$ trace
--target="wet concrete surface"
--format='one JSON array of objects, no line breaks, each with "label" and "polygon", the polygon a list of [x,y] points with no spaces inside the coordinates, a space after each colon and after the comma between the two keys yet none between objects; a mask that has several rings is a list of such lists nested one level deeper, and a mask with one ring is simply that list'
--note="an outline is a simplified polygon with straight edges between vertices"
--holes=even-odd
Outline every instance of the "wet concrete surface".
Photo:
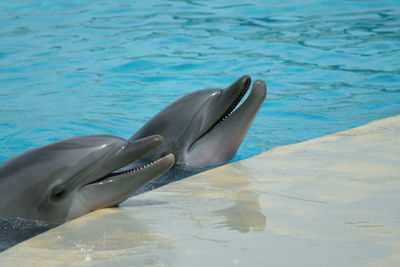
[{"label": "wet concrete surface", "polygon": [[242,266],[400,266],[400,115],[357,128],[301,143],[277,148],[249,159],[219,167],[131,198],[122,204],[120,208],[99,210],[53,229],[24,242],[0,254],[0,266],[11,266]]}]

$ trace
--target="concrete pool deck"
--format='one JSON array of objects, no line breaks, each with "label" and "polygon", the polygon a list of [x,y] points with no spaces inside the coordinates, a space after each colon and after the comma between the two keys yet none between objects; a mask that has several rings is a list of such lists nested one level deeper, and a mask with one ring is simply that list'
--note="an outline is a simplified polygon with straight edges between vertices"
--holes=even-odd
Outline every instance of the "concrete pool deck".
[{"label": "concrete pool deck", "polygon": [[400,266],[400,115],[341,132],[301,143],[276,148],[251,158],[207,171],[132,198],[123,203],[122,208],[99,210],[60,226],[24,242],[0,254],[0,266],[215,266]]}]

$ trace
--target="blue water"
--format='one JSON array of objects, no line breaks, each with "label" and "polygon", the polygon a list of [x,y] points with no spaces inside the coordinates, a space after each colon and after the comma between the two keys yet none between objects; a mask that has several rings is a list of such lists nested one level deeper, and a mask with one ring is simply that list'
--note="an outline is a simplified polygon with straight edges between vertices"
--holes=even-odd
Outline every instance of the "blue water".
[{"label": "blue water", "polygon": [[244,73],[268,83],[268,97],[234,160],[245,158],[280,145],[290,144],[357,126],[371,121],[400,113],[400,1],[175,1],[17,1],[1,0],[0,8],[0,164],[22,152],[66,137],[89,134],[110,134],[128,138],[156,113],[175,99],[189,92],[210,87],[225,87]]},{"label": "blue water", "polygon": [[[277,146],[298,142],[360,125],[376,119],[400,114],[400,1],[160,1],[21,1],[1,0],[0,8],[0,164],[22,152],[66,137],[89,134],[110,134],[128,138],[156,113],[175,99],[191,91],[213,87],[223,88],[244,74],[267,81],[268,97],[234,160],[246,158]],[[0,251],[16,243],[51,227],[40,223],[17,223],[1,221]]]}]

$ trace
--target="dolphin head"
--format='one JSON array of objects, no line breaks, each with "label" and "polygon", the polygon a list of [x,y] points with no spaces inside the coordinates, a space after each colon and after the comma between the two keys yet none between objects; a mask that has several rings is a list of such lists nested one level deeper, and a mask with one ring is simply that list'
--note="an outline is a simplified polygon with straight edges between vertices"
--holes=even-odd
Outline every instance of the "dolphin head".
[{"label": "dolphin head", "polygon": [[261,80],[255,81],[249,95],[245,101],[239,105],[251,85],[251,78],[247,75],[240,78],[228,87],[224,89],[208,89],[194,92],[178,99],[155,116],[136,133],[130,140],[135,140],[148,135],[157,134],[164,136],[165,142],[145,156],[147,157],[156,158],[167,153],[174,153],[178,162],[193,168],[201,168],[227,162],[233,158],[266,96],[266,84]]},{"label": "dolphin head", "polygon": [[7,162],[0,170],[0,200],[0,217],[21,217],[31,219],[43,220],[54,223],[60,223],[77,217],[99,208],[110,207],[118,204],[149,182],[167,171],[174,164],[174,156],[169,154],[153,162],[146,166],[134,169],[129,169],[122,172],[114,172],[142,156],[150,150],[158,146],[164,139],[160,136],[151,136],[133,141],[128,141],[118,137],[106,135],[90,135],[70,138],[42,147],[27,152]]}]

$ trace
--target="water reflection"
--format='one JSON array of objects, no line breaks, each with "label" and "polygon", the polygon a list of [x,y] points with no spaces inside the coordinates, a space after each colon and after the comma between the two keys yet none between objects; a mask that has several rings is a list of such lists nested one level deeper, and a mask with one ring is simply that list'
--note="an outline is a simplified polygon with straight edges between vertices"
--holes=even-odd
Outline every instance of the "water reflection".
[{"label": "water reflection", "polygon": [[221,177],[214,177],[214,183],[212,183],[221,187],[225,190],[231,190],[233,199],[236,203],[234,205],[228,208],[218,210],[213,212],[216,215],[224,217],[223,221],[216,223],[216,227],[222,227],[238,231],[244,233],[251,231],[263,231],[266,226],[266,217],[262,212],[258,196],[258,193],[251,184],[251,178],[246,171],[246,167],[239,162],[234,165],[224,166]]},{"label": "water reflection", "polygon": [[257,195],[252,192],[253,191],[240,191],[235,195],[236,199],[236,203],[232,207],[225,209],[220,210],[215,212],[215,214],[225,217],[225,220],[217,224],[220,227],[225,227],[232,230],[236,230],[240,232],[246,233],[250,231],[264,231],[266,224],[266,218],[261,211],[261,208],[259,204]]}]

